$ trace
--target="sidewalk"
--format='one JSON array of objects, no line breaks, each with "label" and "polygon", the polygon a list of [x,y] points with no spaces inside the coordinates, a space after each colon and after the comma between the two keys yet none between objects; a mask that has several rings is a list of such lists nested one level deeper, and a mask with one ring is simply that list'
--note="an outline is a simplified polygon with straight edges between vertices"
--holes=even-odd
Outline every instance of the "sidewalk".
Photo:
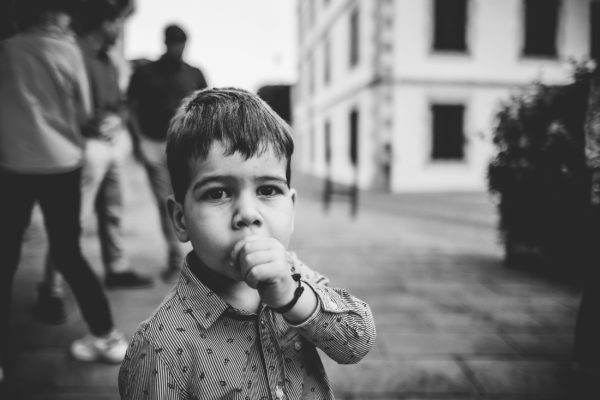
[{"label": "sidewalk", "polygon": [[[324,213],[320,198],[321,182],[299,174],[293,178],[298,191],[296,229],[292,247],[306,263],[330,277],[333,285],[345,287],[371,305],[376,319],[378,334],[375,349],[359,365],[339,366],[324,359],[338,399],[440,399],[455,400],[478,399],[569,399],[569,367],[573,327],[580,296],[577,289],[520,271],[504,268],[495,225],[495,212],[487,193],[386,195],[361,193],[358,217],[350,218],[349,205],[344,199],[334,200],[328,213]],[[82,364],[69,359],[65,350],[72,340],[87,332],[72,298],[68,305],[70,316],[66,325],[49,326],[36,322],[31,315],[45,251],[45,236],[37,212],[27,233],[21,265],[15,281],[13,313],[14,360],[11,368],[13,399],[34,400],[117,399],[116,379],[118,366]],[[137,164],[131,164],[128,177],[126,233],[133,265],[156,276],[163,265],[166,251],[159,235],[159,224],[143,172]],[[147,290],[115,290],[108,292],[117,324],[126,334],[131,335],[139,322],[152,312],[170,287],[158,281],[154,288]],[[88,228],[83,241],[84,250],[97,272],[102,276],[97,239]]]}]

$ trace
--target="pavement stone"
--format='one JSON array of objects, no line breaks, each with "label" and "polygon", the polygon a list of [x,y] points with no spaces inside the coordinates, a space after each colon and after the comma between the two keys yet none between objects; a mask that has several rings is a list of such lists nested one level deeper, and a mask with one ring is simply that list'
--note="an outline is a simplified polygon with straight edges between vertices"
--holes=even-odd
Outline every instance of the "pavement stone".
[{"label": "pavement stone", "polygon": [[[574,321],[581,292],[579,288],[525,271],[505,268],[502,262],[502,247],[497,238],[494,198],[486,193],[416,193],[406,194],[360,193],[359,215],[351,218],[349,204],[344,200],[335,199],[327,213],[320,202],[322,182],[306,175],[294,174],[294,183],[298,190],[296,228],[291,247],[304,262],[331,278],[332,285],[346,288],[371,305],[377,325],[378,336],[373,351],[358,365],[339,365],[322,356],[338,399],[470,400],[475,399],[512,400],[543,400],[572,399],[569,365]],[[21,264],[15,280],[12,324],[13,354],[10,371],[11,383],[0,392],[0,399],[36,400],[117,399],[117,366],[77,363],[66,355],[69,342],[87,332],[71,294],[67,289],[68,322],[57,326],[44,325],[34,320],[31,313],[36,297],[36,286],[41,277],[46,240],[40,215],[37,210],[26,235]],[[160,237],[160,227],[151,194],[141,167],[132,161],[127,166],[125,235],[131,264],[137,269],[156,277],[166,263],[166,248]],[[128,335],[154,310],[171,287],[157,279],[153,288],[142,290],[108,290],[117,326]],[[103,276],[93,221],[86,221],[82,242],[84,251],[98,275]]]}]

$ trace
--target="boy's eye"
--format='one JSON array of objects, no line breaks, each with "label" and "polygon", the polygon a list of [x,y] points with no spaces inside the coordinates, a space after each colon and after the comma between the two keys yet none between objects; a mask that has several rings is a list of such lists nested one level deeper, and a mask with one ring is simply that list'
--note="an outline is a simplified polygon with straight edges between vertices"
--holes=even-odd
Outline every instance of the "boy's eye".
[{"label": "boy's eye", "polygon": [[259,187],[257,191],[258,195],[263,196],[272,196],[283,193],[282,192],[277,186],[267,185]]},{"label": "boy's eye", "polygon": [[221,200],[227,198],[228,194],[226,190],[221,188],[217,188],[215,189],[211,189],[204,193],[203,198],[209,200]]}]

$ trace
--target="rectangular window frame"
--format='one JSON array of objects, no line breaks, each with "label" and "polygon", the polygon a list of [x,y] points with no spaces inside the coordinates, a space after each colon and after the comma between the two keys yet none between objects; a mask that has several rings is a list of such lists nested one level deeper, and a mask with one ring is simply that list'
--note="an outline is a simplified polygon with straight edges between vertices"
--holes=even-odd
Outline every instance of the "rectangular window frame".
[{"label": "rectangular window frame", "polygon": [[359,160],[359,149],[360,129],[359,125],[360,121],[360,114],[358,108],[351,108],[349,115],[349,148],[348,146],[349,154],[349,159],[352,166],[357,167]]},{"label": "rectangular window frame", "polygon": [[[558,35],[559,31],[561,2],[560,0],[523,0],[523,43],[522,56],[528,58],[551,58],[553,59],[558,57]],[[548,9],[549,6],[553,7],[553,10]]]},{"label": "rectangular window frame", "polygon": [[331,126],[331,122],[328,120],[326,120],[324,126],[324,133],[323,137],[324,143],[324,161],[326,166],[330,166],[332,159],[332,149]]},{"label": "rectangular window frame", "polygon": [[[431,126],[431,145],[429,157],[432,162],[466,162],[466,146],[465,123],[467,108],[465,104],[456,102],[435,102],[430,104]],[[448,127],[449,123],[452,123],[452,119],[459,121],[458,125],[454,127]],[[453,112],[459,112],[459,114],[453,115],[447,115]],[[442,112],[446,113],[445,120],[442,115]],[[441,133],[442,131],[451,132],[448,134]],[[453,144],[452,140],[459,140]],[[443,135],[454,135],[449,137]]]},{"label": "rectangular window frame", "polygon": [[351,68],[357,66],[360,60],[360,36],[359,32],[360,28],[360,16],[358,7],[356,7],[351,10],[349,17],[349,64]]},{"label": "rectangular window frame", "polygon": [[433,0],[433,26],[432,49],[435,52],[445,52],[468,53],[468,44],[467,40],[469,16],[469,0]]}]

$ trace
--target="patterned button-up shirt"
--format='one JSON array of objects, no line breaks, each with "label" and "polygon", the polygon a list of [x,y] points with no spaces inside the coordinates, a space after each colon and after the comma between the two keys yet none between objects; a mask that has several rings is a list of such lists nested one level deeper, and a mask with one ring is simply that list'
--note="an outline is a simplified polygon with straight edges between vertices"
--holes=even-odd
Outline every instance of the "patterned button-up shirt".
[{"label": "patterned button-up shirt", "polygon": [[338,363],[356,363],[372,348],[375,337],[375,325],[369,305],[341,289],[330,288],[326,278],[310,269],[293,257],[292,270],[301,274],[303,284],[312,288],[318,298],[318,307],[308,319],[299,325],[293,325],[263,304],[257,314],[234,309],[200,281],[190,268],[194,261],[192,252],[187,258],[178,283],[151,317],[142,323],[132,339],[119,373],[119,391],[123,399],[333,399],[332,390],[317,351],[317,347]]}]

